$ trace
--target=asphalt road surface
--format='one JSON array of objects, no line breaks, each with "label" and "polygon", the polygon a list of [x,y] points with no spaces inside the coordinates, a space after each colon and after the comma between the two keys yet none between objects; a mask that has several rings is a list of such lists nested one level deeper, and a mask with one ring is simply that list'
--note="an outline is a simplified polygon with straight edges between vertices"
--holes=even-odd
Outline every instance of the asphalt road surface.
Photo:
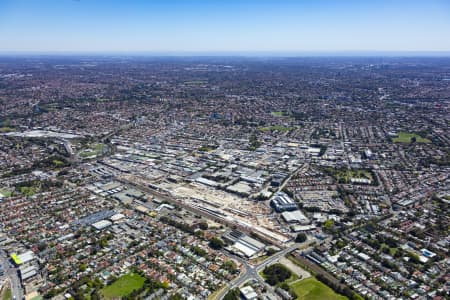
[{"label": "asphalt road surface", "polygon": [[12,265],[8,258],[6,254],[3,250],[0,250],[0,263],[2,266],[4,270],[5,276],[9,279],[12,293],[13,299],[19,300],[23,299],[23,292],[19,278],[17,269]]},{"label": "asphalt road surface", "polygon": [[247,261],[241,258],[227,253],[227,256],[237,260],[243,264],[246,270],[237,278],[228,284],[221,292],[216,298],[221,300],[229,291],[240,286],[246,282],[251,279],[256,280],[267,287],[271,291],[274,289],[266,283],[260,275],[259,272],[263,270],[267,266],[276,262],[282,257],[295,250],[302,246],[310,244],[313,240],[311,239],[299,244],[295,244],[276,253],[265,260],[259,264],[255,266],[250,265]]}]

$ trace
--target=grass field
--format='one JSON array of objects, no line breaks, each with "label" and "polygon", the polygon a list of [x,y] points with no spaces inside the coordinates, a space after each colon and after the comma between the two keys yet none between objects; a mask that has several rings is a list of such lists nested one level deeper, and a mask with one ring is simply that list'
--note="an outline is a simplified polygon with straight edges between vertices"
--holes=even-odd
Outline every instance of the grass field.
[{"label": "grass field", "polygon": [[4,127],[0,127],[0,133],[6,133],[15,131],[15,129],[11,127],[5,126]]},{"label": "grass field", "polygon": [[144,284],[145,278],[138,274],[132,273],[128,273],[118,279],[110,285],[102,289],[102,294],[105,299],[116,299],[128,295],[134,291],[141,288]]},{"label": "grass field", "polygon": [[352,178],[365,178],[371,180],[373,183],[373,178],[371,173],[367,170],[360,170],[340,169],[336,169],[328,168],[328,172],[337,180],[341,180],[345,182],[349,182],[351,177]]},{"label": "grass field", "polygon": [[429,139],[423,138],[419,135],[414,133],[400,132],[397,137],[392,140],[397,143],[411,143],[411,138],[415,137],[417,143],[429,143],[431,142]]},{"label": "grass field", "polygon": [[64,166],[65,163],[62,161],[57,159],[53,159],[55,160],[52,160],[53,165],[56,167]]},{"label": "grass field", "polygon": [[264,127],[260,127],[259,130],[264,132],[265,131],[277,131],[284,132],[289,131],[295,128],[291,127],[287,127],[278,125],[274,125],[272,126]]},{"label": "grass field", "polygon": [[12,298],[12,292],[10,288],[8,288],[3,294],[2,300],[11,300]]},{"label": "grass field", "polygon": [[198,148],[198,151],[209,152],[210,152],[216,149],[217,148],[214,148],[210,146],[202,146]]},{"label": "grass field", "polygon": [[97,156],[102,154],[105,146],[105,145],[100,143],[98,144],[92,144],[88,149],[84,149],[84,150],[80,152],[80,156],[84,158],[90,157]]},{"label": "grass field", "polygon": [[35,187],[29,186],[22,186],[24,187],[20,187],[20,192],[24,195],[29,197],[33,196],[37,192]]},{"label": "grass field", "polygon": [[1,194],[5,197],[10,197],[12,195],[12,191],[5,189],[1,189],[0,187],[0,194]]},{"label": "grass field", "polygon": [[325,299],[330,300],[344,300],[349,299],[342,295],[337,294],[330,288],[315,278],[314,277],[310,277],[297,282],[290,285],[291,289],[295,292],[298,300],[321,300]]},{"label": "grass field", "polygon": [[183,83],[186,85],[203,85],[208,83],[208,81],[206,80],[196,80],[192,81],[187,81]]},{"label": "grass field", "polygon": [[280,111],[273,111],[272,110],[271,115],[277,117],[281,117],[286,115],[284,112]]}]

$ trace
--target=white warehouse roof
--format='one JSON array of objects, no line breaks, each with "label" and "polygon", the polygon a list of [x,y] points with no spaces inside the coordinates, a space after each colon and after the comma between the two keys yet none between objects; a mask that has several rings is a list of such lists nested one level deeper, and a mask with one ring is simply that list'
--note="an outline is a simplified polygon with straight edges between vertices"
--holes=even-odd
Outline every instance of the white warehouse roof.
[{"label": "white warehouse roof", "polygon": [[113,224],[111,223],[113,222],[111,222],[107,220],[102,220],[100,221],[92,224],[92,225],[95,229],[100,230],[101,230]]}]

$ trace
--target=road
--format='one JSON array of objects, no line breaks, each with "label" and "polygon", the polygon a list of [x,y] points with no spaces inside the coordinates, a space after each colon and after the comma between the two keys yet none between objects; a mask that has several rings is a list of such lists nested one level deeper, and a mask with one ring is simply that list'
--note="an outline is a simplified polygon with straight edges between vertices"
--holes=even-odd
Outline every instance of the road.
[{"label": "road", "polygon": [[268,258],[262,262],[254,266],[249,264],[247,261],[237,256],[227,253],[226,255],[238,261],[245,267],[245,271],[238,277],[231,282],[217,295],[216,299],[220,300],[231,290],[240,286],[249,280],[255,279],[259,282],[267,287],[271,291],[274,289],[266,283],[261,277],[259,273],[267,266],[272,264],[278,261],[282,257],[295,250],[303,246],[306,246],[312,243],[316,239],[311,239],[302,243],[297,243],[276,253]]},{"label": "road", "polygon": [[292,178],[293,177],[297,175],[300,171],[303,172],[308,169],[309,166],[308,163],[305,163],[300,166],[287,177],[282,184],[278,187],[277,191],[279,192],[283,190],[288,183]]},{"label": "road", "polygon": [[5,275],[9,280],[11,288],[13,299],[23,299],[23,291],[21,285],[21,283],[19,279],[17,269],[13,266],[12,265],[8,258],[6,253],[2,250],[0,250],[0,263],[4,269]]}]

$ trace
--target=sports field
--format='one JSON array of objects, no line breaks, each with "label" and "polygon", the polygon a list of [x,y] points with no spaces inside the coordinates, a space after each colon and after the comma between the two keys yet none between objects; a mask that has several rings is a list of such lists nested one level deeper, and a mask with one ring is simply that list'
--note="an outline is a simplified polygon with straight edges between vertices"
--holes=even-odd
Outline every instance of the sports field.
[{"label": "sports field", "polygon": [[431,142],[429,139],[423,138],[419,135],[414,133],[400,132],[397,137],[392,140],[397,143],[410,143],[412,138],[415,137],[417,143],[429,143]]},{"label": "sports field", "polygon": [[135,290],[140,289],[144,284],[145,278],[138,274],[132,273],[128,273],[118,279],[110,285],[102,289],[102,294],[105,299],[117,299],[130,294]]},{"label": "sports field", "polygon": [[291,289],[295,292],[298,300],[321,300],[325,299],[330,300],[344,300],[349,299],[342,295],[337,294],[330,288],[315,278],[314,277],[310,277],[297,282],[290,285]]}]

